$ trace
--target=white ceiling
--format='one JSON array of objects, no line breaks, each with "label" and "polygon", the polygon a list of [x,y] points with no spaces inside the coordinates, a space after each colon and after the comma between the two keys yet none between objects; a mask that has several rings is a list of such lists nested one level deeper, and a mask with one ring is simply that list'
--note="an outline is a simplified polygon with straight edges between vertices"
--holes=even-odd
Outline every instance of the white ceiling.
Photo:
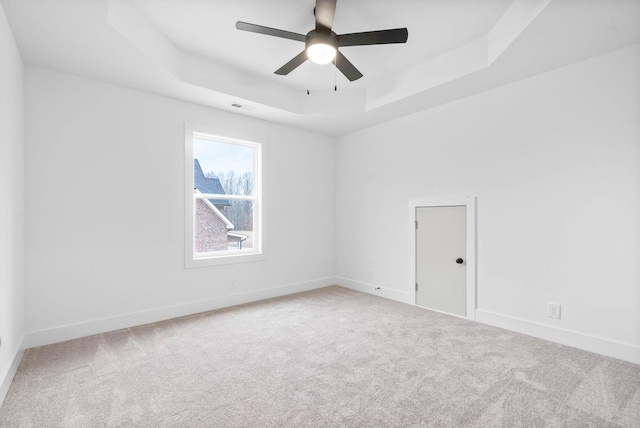
[{"label": "white ceiling", "polygon": [[[1,0],[25,63],[189,101],[331,135],[340,135],[480,92],[640,42],[640,0],[430,0],[338,0],[333,30],[338,34],[391,28],[408,27],[409,37],[407,44],[353,47],[340,49],[365,76],[351,83],[330,65],[304,64],[287,76],[277,76],[273,72],[304,49],[304,43],[235,30],[238,20],[305,34],[313,27],[313,0]],[[251,106],[251,110],[239,110],[229,105],[234,102]]]}]

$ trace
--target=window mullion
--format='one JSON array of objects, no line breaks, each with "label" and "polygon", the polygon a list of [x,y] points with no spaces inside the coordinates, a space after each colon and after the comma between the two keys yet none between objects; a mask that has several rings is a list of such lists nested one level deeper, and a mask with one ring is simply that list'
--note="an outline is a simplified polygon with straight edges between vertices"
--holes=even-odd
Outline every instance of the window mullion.
[{"label": "window mullion", "polygon": [[205,199],[228,200],[244,200],[255,201],[257,200],[256,196],[250,195],[240,195],[218,194],[210,194],[194,193],[194,199]]}]

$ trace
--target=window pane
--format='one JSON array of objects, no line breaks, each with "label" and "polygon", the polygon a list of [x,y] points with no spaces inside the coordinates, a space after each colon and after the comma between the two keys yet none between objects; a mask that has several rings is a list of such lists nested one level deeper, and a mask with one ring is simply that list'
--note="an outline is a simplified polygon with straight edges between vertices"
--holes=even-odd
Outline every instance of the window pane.
[{"label": "window pane", "polygon": [[227,208],[230,220],[231,220],[236,228],[228,233],[228,250],[249,249],[254,249],[254,230],[253,201],[242,201],[236,200],[231,202],[231,206]]},{"label": "window pane", "polygon": [[234,224],[235,228],[234,230],[247,231],[253,231],[253,201],[239,200],[232,200],[230,206],[225,207],[225,213],[228,219]]},{"label": "window pane", "polygon": [[195,249],[197,253],[218,252],[222,251],[248,249],[254,248],[253,205],[253,201],[230,201],[230,205],[220,209],[206,200],[196,198],[195,203]]},{"label": "window pane", "polygon": [[[254,180],[254,163],[257,145],[249,143],[238,143],[202,136],[193,140],[194,166],[194,193],[242,196],[253,196],[258,192]],[[229,199],[220,196],[214,199],[204,199],[194,198],[194,242],[195,252],[199,254],[216,252],[223,253],[227,251],[250,250],[254,248],[254,233],[258,232],[254,227],[254,201]]]},{"label": "window pane", "polygon": [[197,189],[199,174],[207,178],[217,178],[223,188],[216,191],[205,191],[198,189],[202,193],[219,193],[239,195],[253,195],[254,157],[254,148],[247,146],[201,139],[194,139],[194,177]]}]

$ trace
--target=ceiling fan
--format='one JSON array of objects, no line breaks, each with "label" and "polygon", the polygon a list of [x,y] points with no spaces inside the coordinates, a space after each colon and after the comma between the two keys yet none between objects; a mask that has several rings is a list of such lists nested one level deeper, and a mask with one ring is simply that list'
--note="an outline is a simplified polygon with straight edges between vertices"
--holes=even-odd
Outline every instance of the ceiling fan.
[{"label": "ceiling fan", "polygon": [[314,10],[315,18],[315,27],[305,35],[287,31],[238,21],[235,27],[240,30],[273,36],[303,42],[305,43],[305,50],[274,72],[279,75],[287,75],[308,59],[319,64],[326,64],[331,62],[352,82],[364,76],[338,49],[342,47],[400,43],[406,43],[408,36],[408,28],[402,28],[337,35],[332,29],[337,0],[316,0],[316,5]]}]

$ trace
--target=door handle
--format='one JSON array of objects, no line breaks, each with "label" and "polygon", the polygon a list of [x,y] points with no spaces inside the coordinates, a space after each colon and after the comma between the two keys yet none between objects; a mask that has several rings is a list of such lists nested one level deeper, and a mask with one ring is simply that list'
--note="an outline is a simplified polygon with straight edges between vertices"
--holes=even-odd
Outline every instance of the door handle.
[{"label": "door handle", "polygon": [[456,261],[457,264],[461,264],[465,261],[461,258],[457,258]]}]

